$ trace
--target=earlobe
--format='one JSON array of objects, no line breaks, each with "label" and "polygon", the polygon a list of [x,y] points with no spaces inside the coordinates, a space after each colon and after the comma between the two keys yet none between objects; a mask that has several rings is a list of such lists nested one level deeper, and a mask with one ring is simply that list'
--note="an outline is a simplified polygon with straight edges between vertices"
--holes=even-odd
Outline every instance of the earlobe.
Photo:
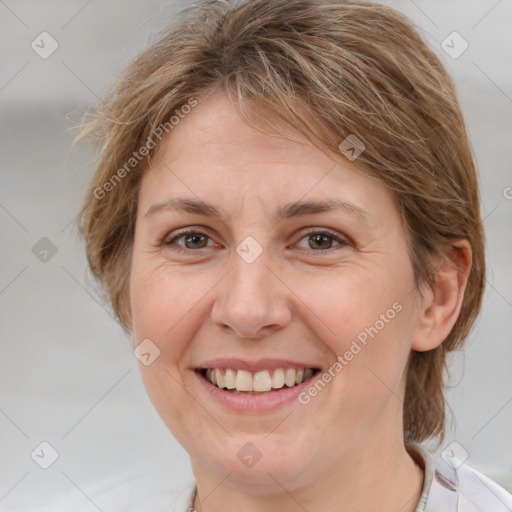
[{"label": "earlobe", "polygon": [[439,260],[435,275],[435,281],[431,288],[423,292],[423,298],[418,316],[418,323],[411,348],[417,351],[427,351],[438,347],[447,337],[455,324],[460,312],[472,262],[472,252],[468,240],[461,240],[452,244],[446,255]]}]

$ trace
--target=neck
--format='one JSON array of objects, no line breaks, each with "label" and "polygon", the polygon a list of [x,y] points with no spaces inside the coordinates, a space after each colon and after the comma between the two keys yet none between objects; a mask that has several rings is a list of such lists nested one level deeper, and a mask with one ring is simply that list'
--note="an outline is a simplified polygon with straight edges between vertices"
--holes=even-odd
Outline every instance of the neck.
[{"label": "neck", "polygon": [[309,484],[292,490],[290,485],[282,486],[275,481],[275,493],[257,493],[230,484],[228,476],[223,482],[210,473],[202,470],[193,462],[194,473],[196,477],[198,491],[194,504],[194,509],[200,512],[233,512],[241,510],[248,512],[258,512],[264,510],[270,512],[295,512],[299,510],[331,510],[357,512],[392,510],[403,512],[414,512],[420,497],[423,484],[423,472],[407,452],[402,439],[382,441],[379,436],[369,437],[370,442],[366,439],[356,447],[352,447],[331,467],[325,468],[324,473]]}]

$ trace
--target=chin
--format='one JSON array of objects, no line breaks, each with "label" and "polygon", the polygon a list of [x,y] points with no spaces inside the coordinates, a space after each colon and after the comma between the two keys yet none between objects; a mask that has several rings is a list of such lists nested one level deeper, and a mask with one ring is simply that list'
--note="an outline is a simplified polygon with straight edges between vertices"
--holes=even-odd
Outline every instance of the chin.
[{"label": "chin", "polygon": [[207,466],[207,471],[217,474],[220,482],[226,477],[226,483],[246,488],[252,492],[266,493],[283,492],[279,485],[292,488],[305,478],[305,472],[312,468],[313,462],[310,456],[312,452],[311,446],[304,446],[289,436],[290,444],[283,443],[281,437],[277,436],[272,440],[265,438],[268,434],[258,436],[235,436],[227,443],[216,442],[208,445],[218,447],[214,452],[202,453],[195,461],[203,467]]}]

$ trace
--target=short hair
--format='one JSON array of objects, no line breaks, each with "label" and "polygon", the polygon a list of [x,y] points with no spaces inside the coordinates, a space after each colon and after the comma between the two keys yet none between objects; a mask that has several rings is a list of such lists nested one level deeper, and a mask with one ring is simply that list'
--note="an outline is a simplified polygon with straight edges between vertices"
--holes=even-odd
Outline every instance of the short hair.
[{"label": "short hair", "polygon": [[[435,281],[435,258],[448,257],[452,242],[467,238],[472,248],[472,265],[459,317],[445,341],[435,349],[424,352],[411,351],[408,365],[403,418],[405,439],[420,441],[444,434],[445,404],[443,392],[447,353],[461,347],[481,307],[485,278],[484,235],[480,212],[480,196],[473,154],[453,82],[437,57],[407,18],[389,7],[369,2],[345,0],[275,0],[219,1],[203,0],[185,8],[154,44],[140,54],[126,69],[106,96],[90,109],[79,140],[93,136],[103,146],[92,181],[79,215],[79,228],[84,238],[89,266],[125,331],[130,333],[129,279],[140,178],[151,163],[154,152],[148,141],[157,141],[163,126],[172,138],[173,118],[219,89],[225,92],[245,123],[267,133],[282,135],[292,126],[318,148],[346,163],[338,145],[349,135],[355,135],[366,146],[355,162],[357,171],[384,184],[392,192],[403,221],[416,283],[419,290]],[[139,150],[144,146],[149,149],[141,156]]]}]

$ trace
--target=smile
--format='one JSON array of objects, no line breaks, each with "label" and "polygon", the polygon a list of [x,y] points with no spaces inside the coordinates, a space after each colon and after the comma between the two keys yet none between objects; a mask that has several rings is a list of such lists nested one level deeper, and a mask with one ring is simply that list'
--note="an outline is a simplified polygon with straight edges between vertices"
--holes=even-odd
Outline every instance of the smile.
[{"label": "smile", "polygon": [[276,368],[272,370],[264,370],[253,372],[241,369],[223,368],[208,368],[201,370],[201,373],[206,380],[215,386],[220,389],[225,389],[235,394],[257,394],[276,391],[284,387],[291,388],[296,386],[311,378],[316,371],[314,368]]},{"label": "smile", "polygon": [[269,413],[296,402],[299,394],[309,386],[321,373],[322,363],[309,363],[305,361],[270,358],[255,360],[232,357],[230,358],[219,358],[203,361],[192,370],[196,377],[194,381],[198,391],[209,403],[218,404],[222,409],[234,411],[238,413]]}]

